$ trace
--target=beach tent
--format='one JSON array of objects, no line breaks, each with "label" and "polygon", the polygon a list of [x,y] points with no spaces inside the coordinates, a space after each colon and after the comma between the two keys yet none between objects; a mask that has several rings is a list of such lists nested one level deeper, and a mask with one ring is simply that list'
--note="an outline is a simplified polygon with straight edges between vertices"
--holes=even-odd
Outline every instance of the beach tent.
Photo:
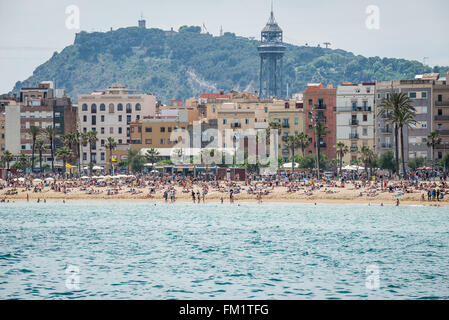
[{"label": "beach tent", "polygon": [[[287,169],[290,168],[291,170],[292,166],[292,163],[285,163],[283,166],[283,168]],[[299,164],[298,163],[294,163],[294,167],[297,168],[299,167]]]}]

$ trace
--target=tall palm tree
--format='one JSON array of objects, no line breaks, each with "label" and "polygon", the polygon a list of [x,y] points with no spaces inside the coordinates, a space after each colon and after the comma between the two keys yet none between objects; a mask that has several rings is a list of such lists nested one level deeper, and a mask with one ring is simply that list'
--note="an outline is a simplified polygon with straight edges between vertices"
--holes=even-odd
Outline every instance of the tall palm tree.
[{"label": "tall palm tree", "polygon": [[135,149],[129,149],[127,152],[127,161],[128,173],[130,172],[130,168],[132,168],[132,164],[135,159],[139,156],[139,150]]},{"label": "tall palm tree", "polygon": [[8,171],[10,168],[10,162],[12,161],[14,157],[12,153],[10,151],[6,150],[3,153],[3,157],[2,157],[4,162],[6,163]]},{"label": "tall palm tree", "polygon": [[435,146],[440,144],[442,140],[440,134],[435,131],[432,131],[428,137],[427,144],[428,147],[431,147],[432,153],[432,168],[433,170],[434,162],[434,152]]},{"label": "tall palm tree", "polygon": [[298,140],[298,145],[302,152],[303,157],[305,157],[305,150],[309,147],[310,143],[310,136],[303,132],[302,132],[297,136]]},{"label": "tall palm tree", "polygon": [[42,175],[42,155],[45,150],[47,150],[47,146],[44,141],[40,139],[36,143],[36,150],[38,151],[39,155],[40,172]]},{"label": "tall palm tree", "polygon": [[31,170],[34,171],[35,157],[35,150],[36,142],[37,138],[41,131],[41,130],[39,127],[35,126],[30,126],[30,128],[29,130],[32,137],[32,148],[31,165],[32,165]]},{"label": "tall palm tree", "polygon": [[76,150],[78,161],[78,171],[80,174],[81,156],[81,134],[79,131],[75,131],[72,135],[71,139],[72,141],[72,146],[74,145]]},{"label": "tall palm tree", "polygon": [[51,155],[51,165],[52,171],[54,174],[54,143],[56,132],[55,128],[51,126],[49,126],[44,130],[44,134],[48,140],[49,142],[50,151]]},{"label": "tall palm tree", "polygon": [[22,155],[21,153],[18,160],[21,166],[22,170],[24,170],[25,171],[29,164],[28,160],[28,156],[27,155],[22,153]]},{"label": "tall palm tree", "polygon": [[410,126],[414,121],[415,109],[412,105],[411,99],[404,93],[396,93],[392,92],[386,100],[379,105],[379,109],[378,116],[387,115],[386,122],[394,125],[395,144],[396,166],[396,172],[400,173],[399,172],[399,133],[401,136],[401,144],[402,148],[401,152],[403,165],[403,170],[405,174],[405,163],[403,145],[403,134],[402,130],[404,126]]},{"label": "tall palm tree", "polygon": [[369,167],[373,162],[376,156],[374,151],[368,146],[362,146],[360,153],[360,160],[364,163],[366,176],[369,181],[368,165]]},{"label": "tall palm tree", "polygon": [[349,148],[341,141],[336,144],[338,159],[339,157],[339,167],[340,175],[342,175],[342,171],[343,157],[349,152]]},{"label": "tall palm tree", "polygon": [[[145,154],[145,158],[152,164],[151,169],[152,170],[153,170],[153,166],[156,160],[160,153],[156,150],[156,149],[152,148],[148,150],[147,151]],[[182,150],[181,151],[182,153]]]},{"label": "tall palm tree", "polygon": [[[88,132],[82,132],[80,136],[80,145],[84,147],[85,145],[86,147],[89,141],[89,137]],[[84,163],[83,164],[84,166]]]},{"label": "tall palm tree", "polygon": [[72,150],[67,147],[61,147],[56,153],[56,158],[57,158],[63,161],[63,163],[64,173],[65,171],[67,176],[67,169],[66,171],[67,165],[67,163],[71,158],[73,154],[72,155]]},{"label": "tall palm tree", "polygon": [[295,159],[295,149],[299,147],[299,141],[298,136],[288,136],[286,142],[286,144],[290,149],[292,156],[292,174],[294,174],[295,162],[294,157]]},{"label": "tall palm tree", "polygon": [[325,137],[326,135],[330,133],[327,126],[325,126],[324,122],[320,121],[317,121],[315,127],[316,144],[317,150],[317,176],[319,179],[320,175],[320,162],[321,158],[320,147],[320,143],[321,139]]},{"label": "tall palm tree", "polygon": [[281,128],[281,123],[277,121],[272,121],[274,122],[270,122],[268,127],[267,130],[267,139],[266,137],[267,144],[270,144],[271,141],[270,140],[271,130],[280,130]]},{"label": "tall palm tree", "polygon": [[89,165],[91,174],[92,172],[92,167],[93,163],[92,158],[92,149],[94,144],[98,141],[97,132],[95,131],[90,131],[87,133],[87,137],[89,145],[90,162]]},{"label": "tall palm tree", "polygon": [[116,149],[117,145],[117,143],[114,139],[113,137],[108,137],[107,141],[105,145],[105,147],[108,151],[109,149],[109,158],[111,162],[111,174],[113,170],[112,165],[112,151]]}]

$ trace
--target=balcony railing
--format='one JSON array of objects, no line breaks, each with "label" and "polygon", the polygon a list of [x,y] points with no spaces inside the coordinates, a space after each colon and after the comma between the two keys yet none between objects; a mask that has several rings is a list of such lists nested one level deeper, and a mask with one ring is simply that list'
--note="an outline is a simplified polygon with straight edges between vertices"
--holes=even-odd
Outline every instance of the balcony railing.
[{"label": "balcony railing", "polygon": [[392,148],[392,147],[391,143],[382,143],[381,146],[381,148],[388,149]]},{"label": "balcony railing", "polygon": [[353,125],[352,126],[360,124],[359,123],[359,121],[357,120],[352,119],[349,121],[349,125]]},{"label": "balcony railing", "polygon": [[286,123],[282,124],[282,127],[285,128],[290,128],[290,125],[288,124],[284,124]]},{"label": "balcony railing", "polygon": [[232,123],[231,126],[231,128],[241,128],[241,124],[239,123]]},{"label": "balcony railing", "polygon": [[449,136],[449,130],[437,130],[437,133],[443,136]]},{"label": "balcony railing", "polygon": [[325,143],[321,143],[319,144],[320,148],[326,148],[327,146],[327,144]]},{"label": "balcony railing", "polygon": [[322,116],[324,117],[318,117],[317,120],[316,118],[317,122],[321,122],[326,123],[326,117]]},{"label": "balcony railing", "polygon": [[381,128],[380,131],[382,134],[391,134],[393,132],[392,129],[393,128]]},{"label": "balcony railing", "polygon": [[433,118],[437,121],[440,121],[449,120],[449,116],[447,115],[438,115]]},{"label": "balcony railing", "polygon": [[324,104],[315,104],[314,107],[316,110],[326,110],[326,105]]},{"label": "balcony railing", "polygon": [[435,106],[449,106],[449,100],[445,100],[447,101],[437,101],[435,102]]},{"label": "balcony railing", "polygon": [[359,134],[355,133],[351,133],[350,135],[349,133],[349,139],[359,139]]}]

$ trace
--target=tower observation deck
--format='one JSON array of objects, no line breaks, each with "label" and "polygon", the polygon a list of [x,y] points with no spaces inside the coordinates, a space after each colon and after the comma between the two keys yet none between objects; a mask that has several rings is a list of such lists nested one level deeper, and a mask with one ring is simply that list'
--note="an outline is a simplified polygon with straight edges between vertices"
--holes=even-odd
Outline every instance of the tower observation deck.
[{"label": "tower observation deck", "polygon": [[282,60],[286,50],[286,47],[283,43],[283,32],[275,20],[273,10],[271,10],[270,18],[268,22],[261,32],[261,44],[258,48],[260,59],[260,97],[273,97],[282,98],[284,94],[283,89],[283,85],[282,72],[283,64]]}]

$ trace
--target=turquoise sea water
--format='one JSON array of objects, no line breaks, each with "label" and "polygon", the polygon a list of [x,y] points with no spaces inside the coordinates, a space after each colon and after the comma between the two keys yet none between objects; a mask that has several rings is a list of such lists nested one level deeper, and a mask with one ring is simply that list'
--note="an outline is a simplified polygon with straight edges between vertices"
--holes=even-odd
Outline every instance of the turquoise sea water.
[{"label": "turquoise sea water", "polygon": [[[263,204],[163,204],[99,202],[80,203],[20,203],[0,204],[0,299],[449,299],[449,208],[349,205]],[[376,282],[367,281],[367,267],[374,265],[379,271]]]}]

